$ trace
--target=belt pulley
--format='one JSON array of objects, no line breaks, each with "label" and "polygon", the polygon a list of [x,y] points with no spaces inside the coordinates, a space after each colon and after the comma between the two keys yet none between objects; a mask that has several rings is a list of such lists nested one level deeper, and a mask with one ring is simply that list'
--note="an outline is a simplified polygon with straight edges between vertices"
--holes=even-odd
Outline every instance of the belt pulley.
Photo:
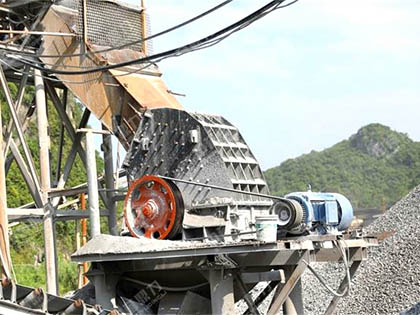
[{"label": "belt pulley", "polygon": [[147,175],[133,182],[129,188],[125,199],[124,208],[124,214],[126,225],[132,236],[137,237],[144,237],[158,239],[172,239],[181,232],[184,209],[183,199],[179,190],[175,184],[170,181],[151,175]]},{"label": "belt pulley", "polygon": [[280,229],[285,230],[292,230],[300,226],[302,222],[304,213],[303,209],[299,202],[291,199],[287,199],[283,200],[279,200],[274,203],[271,209],[271,213],[278,215],[278,225]]}]

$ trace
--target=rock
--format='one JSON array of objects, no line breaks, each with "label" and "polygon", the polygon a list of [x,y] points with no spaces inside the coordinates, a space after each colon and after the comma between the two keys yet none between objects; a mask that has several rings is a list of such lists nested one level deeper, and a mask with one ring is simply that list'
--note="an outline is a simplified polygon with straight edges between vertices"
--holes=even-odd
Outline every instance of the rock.
[{"label": "rock", "polygon": [[[412,191],[383,215],[366,228],[365,232],[369,234],[390,231],[395,231],[393,236],[384,240],[379,247],[370,249],[367,261],[362,263],[354,281],[350,295],[340,300],[336,314],[402,314],[407,315],[420,314],[420,262],[420,186]],[[323,314],[332,298],[331,294],[326,290],[310,272],[306,271],[303,277],[304,299],[306,314]],[[344,276],[344,268],[343,264],[326,263],[313,266],[332,288],[338,288],[339,284]]]}]

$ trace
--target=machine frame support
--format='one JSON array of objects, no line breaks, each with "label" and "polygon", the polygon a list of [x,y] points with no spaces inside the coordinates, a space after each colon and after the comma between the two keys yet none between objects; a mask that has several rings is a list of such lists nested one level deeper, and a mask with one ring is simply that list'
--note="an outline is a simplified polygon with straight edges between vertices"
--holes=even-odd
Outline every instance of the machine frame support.
[{"label": "machine frame support", "polygon": [[208,272],[208,278],[210,285],[211,298],[212,314],[235,314],[235,306],[233,290],[233,281],[234,277],[231,271],[229,271],[222,269],[210,269]]},{"label": "machine frame support", "polygon": [[[72,147],[68,156],[61,175],[58,181],[57,185],[57,189],[63,189],[66,183],[69,176],[75,160],[78,149],[81,145],[81,141],[83,134],[81,133],[77,133],[73,141]],[[87,125],[90,115],[90,111],[86,108],[79,123],[79,128],[83,128]],[[52,203],[55,206],[57,206],[61,197],[54,197]],[[81,161],[86,165],[85,161]]]},{"label": "machine frame support", "polygon": [[[25,73],[22,77],[21,82],[20,80],[19,88],[17,96],[16,106],[15,107],[18,113],[20,109],[22,104],[25,90],[28,78],[28,73]],[[6,137],[5,145],[4,150],[4,156],[5,158],[8,154],[10,143],[13,140],[12,135],[13,122],[14,121],[10,120],[7,127],[5,135]],[[24,69],[24,71],[28,71],[29,69],[27,65]]]},{"label": "machine frame support", "polygon": [[[1,231],[0,248],[3,259],[1,262],[3,269],[2,268],[2,278],[7,278],[7,273],[10,269],[10,263],[8,259],[10,256],[9,247],[8,226],[7,205],[6,182],[5,166],[4,161],[5,163],[3,152],[0,152],[0,214],[0,225]],[[3,134],[4,133],[0,132],[0,148],[3,148]],[[0,126],[2,126],[1,104],[0,106]],[[6,274],[3,272],[6,271]]]},{"label": "machine frame support", "polygon": [[[332,315],[338,305],[338,303],[340,299],[340,297],[334,296],[329,305],[325,313],[325,315]],[[353,261],[353,262],[350,268],[350,279],[354,279],[353,278],[359,267],[361,263],[361,261]],[[346,287],[348,284],[347,277],[345,277],[342,281],[339,287],[338,292],[343,292]]]},{"label": "machine frame support", "polygon": [[57,262],[56,247],[54,216],[54,208],[46,206],[49,204],[49,192],[51,187],[50,168],[50,142],[48,129],[47,106],[45,90],[44,85],[44,81],[39,70],[34,70],[35,76],[34,80],[35,80],[36,104],[37,112],[38,132],[40,152],[41,195],[44,208],[44,215],[43,220],[46,268],[47,292],[51,294],[58,295],[59,292],[58,287]]},{"label": "machine frame support", "polygon": [[101,234],[100,224],[99,199],[97,174],[96,159],[96,153],[94,145],[93,132],[91,131],[87,131],[85,136],[86,138],[87,160],[86,160],[88,184],[89,210],[91,237],[94,237]]},{"label": "machine frame support", "polygon": [[22,126],[19,120],[8,85],[6,77],[2,67],[0,64],[0,79],[1,83],[10,111],[12,119],[22,146],[25,158],[27,160],[28,166],[36,188],[39,192],[41,189],[40,184],[35,169],[35,165],[32,157],[27,143],[24,137],[24,132],[23,134]]},{"label": "machine frame support", "polygon": [[[108,220],[109,231],[111,235],[118,235],[117,214],[117,206],[114,197],[115,183],[114,176],[113,153],[111,135],[109,134],[103,134],[103,139],[102,150],[104,153],[105,179],[106,194],[108,203],[107,202],[107,207],[109,211],[109,215]],[[103,126],[103,130],[107,130],[105,126]]]},{"label": "machine frame support", "polygon": [[306,265],[302,256],[300,260],[296,266],[293,271],[288,278],[285,284],[279,284],[275,294],[270,308],[267,314],[272,315],[279,314],[280,310],[282,306],[290,295],[306,268]]},{"label": "machine frame support", "polygon": [[99,269],[97,269],[93,266],[86,275],[93,284],[95,289],[96,304],[101,305],[104,309],[113,310],[116,306],[116,285],[121,275],[115,274],[109,274]]}]

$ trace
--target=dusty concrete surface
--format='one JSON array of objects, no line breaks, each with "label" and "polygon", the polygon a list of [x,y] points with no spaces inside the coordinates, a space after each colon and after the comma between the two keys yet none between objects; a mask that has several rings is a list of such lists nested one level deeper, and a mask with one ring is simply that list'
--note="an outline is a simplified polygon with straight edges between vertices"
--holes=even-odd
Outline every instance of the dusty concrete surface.
[{"label": "dusty concrete surface", "polygon": [[162,251],[164,250],[183,249],[190,248],[194,246],[199,246],[200,242],[187,242],[163,240],[157,240],[145,238],[139,238],[116,236],[101,234],[88,241],[88,243],[71,256],[111,254],[123,254],[138,253]]}]

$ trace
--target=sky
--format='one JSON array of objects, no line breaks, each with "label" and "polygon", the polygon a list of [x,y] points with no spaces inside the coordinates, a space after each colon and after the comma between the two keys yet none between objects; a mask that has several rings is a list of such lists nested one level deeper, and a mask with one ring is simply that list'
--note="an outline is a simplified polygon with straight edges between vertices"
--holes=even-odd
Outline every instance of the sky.
[{"label": "sky", "polygon": [[[263,170],[279,165],[284,160],[329,147],[357,132],[359,128],[370,123],[382,123],[398,131],[406,133],[414,140],[420,141],[420,0],[371,0],[367,1],[301,0],[295,4],[274,12],[234,35],[214,47],[163,61],[159,66],[169,90],[187,95],[178,98],[187,110],[222,115],[238,128],[259,161]],[[185,44],[210,34],[240,19],[266,4],[270,0],[237,0],[207,17],[179,30],[155,39],[153,43],[155,53]],[[145,5],[151,18],[152,34],[184,21],[222,2],[211,0],[148,0]],[[141,1],[127,0],[133,4]]]}]

